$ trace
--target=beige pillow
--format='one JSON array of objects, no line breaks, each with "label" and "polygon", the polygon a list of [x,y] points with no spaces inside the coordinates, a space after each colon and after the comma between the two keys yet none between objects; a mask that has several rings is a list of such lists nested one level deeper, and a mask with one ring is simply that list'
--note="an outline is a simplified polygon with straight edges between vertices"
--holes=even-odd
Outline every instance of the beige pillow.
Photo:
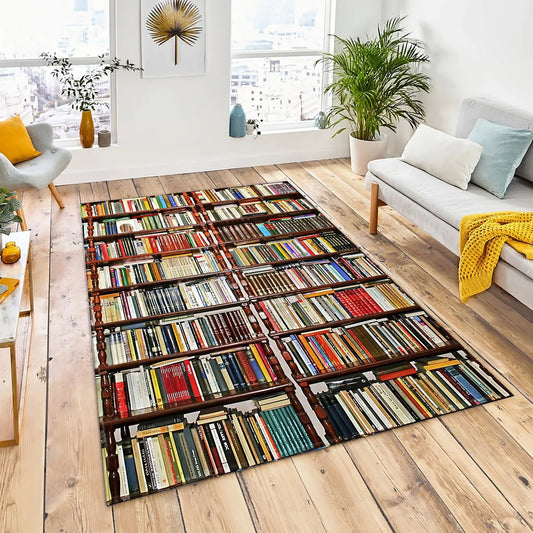
[{"label": "beige pillow", "polygon": [[417,129],[407,144],[400,159],[409,164],[427,172],[435,177],[459,188],[466,190],[473,171],[479,160],[483,150],[482,146],[470,140],[457,138],[422,124]]}]

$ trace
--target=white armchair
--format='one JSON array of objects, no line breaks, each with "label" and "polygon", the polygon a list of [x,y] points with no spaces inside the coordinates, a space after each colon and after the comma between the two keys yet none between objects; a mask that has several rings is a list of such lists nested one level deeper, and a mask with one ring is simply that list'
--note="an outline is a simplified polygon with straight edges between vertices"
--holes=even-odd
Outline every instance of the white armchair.
[{"label": "white armchair", "polygon": [[[40,123],[27,126],[27,130],[35,149],[41,152],[40,156],[14,165],[0,152],[0,186],[5,187],[10,190],[17,191],[28,189],[39,189],[47,185],[60,208],[64,207],[62,200],[53,182],[69,164],[72,154],[68,150],[56,147],[53,143],[53,135],[51,125],[44,123]],[[22,218],[21,229],[26,230],[27,226],[22,208],[18,213]]]}]

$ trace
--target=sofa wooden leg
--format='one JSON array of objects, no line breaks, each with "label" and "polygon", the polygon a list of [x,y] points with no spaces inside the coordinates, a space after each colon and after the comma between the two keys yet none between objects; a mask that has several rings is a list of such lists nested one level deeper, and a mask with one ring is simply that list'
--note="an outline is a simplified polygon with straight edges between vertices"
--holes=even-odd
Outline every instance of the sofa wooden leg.
[{"label": "sofa wooden leg", "polygon": [[23,208],[21,207],[16,213],[21,219],[20,225],[20,229],[23,231],[25,231],[28,229],[26,220]]},{"label": "sofa wooden leg", "polygon": [[372,234],[377,234],[378,218],[378,212],[379,206],[383,204],[378,198],[379,189],[379,185],[376,183],[371,183],[371,199],[370,210],[369,233]]},{"label": "sofa wooden leg", "polygon": [[48,188],[50,189],[51,193],[55,199],[60,208],[62,209],[64,208],[64,204],[58,191],[53,183],[49,183]]}]

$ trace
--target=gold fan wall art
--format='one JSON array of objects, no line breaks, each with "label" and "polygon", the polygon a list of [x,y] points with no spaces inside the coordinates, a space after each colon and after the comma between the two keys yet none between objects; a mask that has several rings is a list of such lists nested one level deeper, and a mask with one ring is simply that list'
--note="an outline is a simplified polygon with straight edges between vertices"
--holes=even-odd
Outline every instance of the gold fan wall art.
[{"label": "gold fan wall art", "polygon": [[178,65],[178,39],[191,46],[198,40],[202,30],[201,23],[202,19],[198,7],[192,2],[188,0],[164,0],[154,6],[148,15],[146,24],[149,33],[154,42],[161,45],[173,38],[175,39],[174,48],[174,64]]}]

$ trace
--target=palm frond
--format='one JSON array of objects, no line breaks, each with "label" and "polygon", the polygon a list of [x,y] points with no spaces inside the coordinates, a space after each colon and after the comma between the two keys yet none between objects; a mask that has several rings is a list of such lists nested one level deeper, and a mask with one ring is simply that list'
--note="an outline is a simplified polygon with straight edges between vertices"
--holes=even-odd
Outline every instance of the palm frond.
[{"label": "palm frond", "polygon": [[147,18],[146,25],[149,32],[154,42],[161,45],[175,37],[175,64],[177,64],[177,40],[179,39],[191,46],[197,41],[202,31],[201,22],[202,18],[199,9],[195,4],[188,0],[163,0],[152,9]]}]

